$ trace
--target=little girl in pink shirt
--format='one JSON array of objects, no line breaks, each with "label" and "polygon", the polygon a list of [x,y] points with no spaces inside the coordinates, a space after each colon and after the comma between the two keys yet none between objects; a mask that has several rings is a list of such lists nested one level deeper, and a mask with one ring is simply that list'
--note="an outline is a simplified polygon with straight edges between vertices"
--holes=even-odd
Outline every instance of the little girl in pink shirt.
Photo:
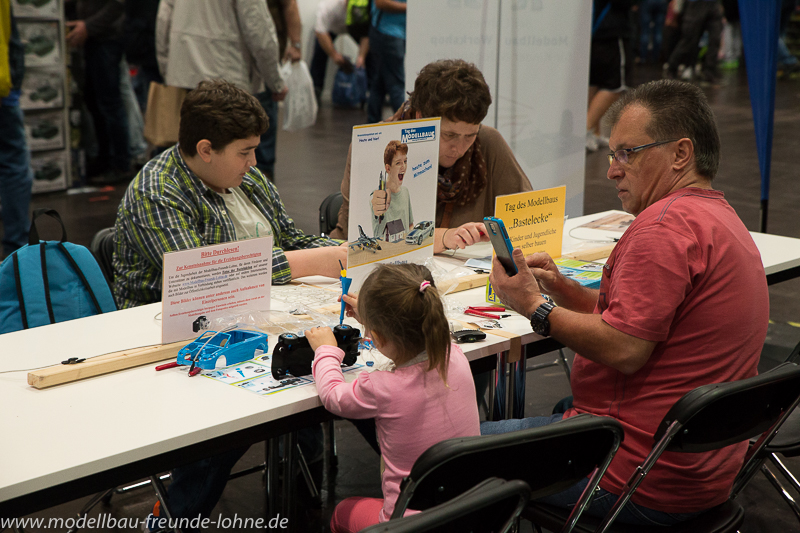
[{"label": "little girl in pink shirt", "polygon": [[443,440],[480,434],[475,388],[468,361],[459,347],[450,342],[449,329],[443,306],[428,269],[414,264],[379,265],[365,281],[357,297],[345,296],[348,315],[356,318],[369,333],[376,347],[395,364],[392,371],[361,372],[355,381],[347,383],[343,378],[340,364],[345,354],[338,347],[330,328],[317,328],[304,332],[315,352],[313,374],[321,400],[328,410],[339,416],[356,419],[374,418],[385,469],[382,476],[383,499],[358,497],[348,498],[336,506],[331,522],[332,533],[350,533],[389,519],[394,509],[402,479],[408,475],[416,459],[431,446]]}]

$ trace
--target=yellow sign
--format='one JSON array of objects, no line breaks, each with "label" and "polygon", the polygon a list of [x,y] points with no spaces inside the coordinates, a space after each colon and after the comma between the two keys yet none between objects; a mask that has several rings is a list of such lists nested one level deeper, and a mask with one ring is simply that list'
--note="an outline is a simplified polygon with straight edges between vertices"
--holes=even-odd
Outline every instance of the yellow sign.
[{"label": "yellow sign", "polygon": [[[521,248],[525,256],[538,252],[546,252],[553,258],[561,257],[566,191],[565,185],[548,189],[495,197],[495,217],[503,220],[510,240],[514,248]],[[487,279],[486,301],[495,304],[500,303]]]},{"label": "yellow sign", "polygon": [[521,248],[525,256],[537,252],[545,252],[554,258],[561,257],[562,241],[565,208],[566,186],[496,197],[495,204],[495,217],[502,219],[506,227],[507,232],[514,248]]}]

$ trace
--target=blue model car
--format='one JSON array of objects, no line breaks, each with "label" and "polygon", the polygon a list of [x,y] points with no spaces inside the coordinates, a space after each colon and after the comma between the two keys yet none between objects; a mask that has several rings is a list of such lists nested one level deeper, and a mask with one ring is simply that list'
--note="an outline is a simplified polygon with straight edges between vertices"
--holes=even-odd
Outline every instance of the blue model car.
[{"label": "blue model car", "polygon": [[415,225],[405,238],[405,242],[408,244],[417,245],[421,245],[424,240],[434,234],[434,223],[431,221],[422,221]]},{"label": "blue model car", "polygon": [[256,354],[256,350],[266,351],[268,342],[268,334],[244,330],[235,330],[228,332],[207,331],[195,340],[188,344],[178,352],[177,361],[178,365],[190,365],[195,361],[195,366],[205,370],[212,370],[216,368],[217,362],[221,357],[225,357],[225,366],[234,365],[253,358]]}]

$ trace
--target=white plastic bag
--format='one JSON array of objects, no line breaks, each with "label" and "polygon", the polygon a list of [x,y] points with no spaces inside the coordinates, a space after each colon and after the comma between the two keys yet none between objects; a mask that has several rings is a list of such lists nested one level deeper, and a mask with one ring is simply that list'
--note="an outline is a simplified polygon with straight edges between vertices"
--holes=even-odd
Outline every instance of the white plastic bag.
[{"label": "white plastic bag", "polygon": [[288,89],[288,93],[283,103],[283,131],[295,131],[315,125],[318,108],[311,76],[307,64],[302,60],[294,63],[287,61],[281,68],[281,74],[285,80]]}]

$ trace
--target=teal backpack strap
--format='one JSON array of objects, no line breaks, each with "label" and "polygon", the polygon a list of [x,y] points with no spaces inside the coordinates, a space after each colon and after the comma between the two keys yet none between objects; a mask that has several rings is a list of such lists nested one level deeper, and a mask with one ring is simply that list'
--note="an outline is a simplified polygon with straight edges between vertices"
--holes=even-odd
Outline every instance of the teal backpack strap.
[{"label": "teal backpack strap", "polygon": [[98,314],[102,314],[103,311],[90,284],[86,278],[83,272],[62,242],[57,244],[58,248],[64,255],[74,272],[78,276],[89,295],[92,302],[97,310]]},{"label": "teal backpack strap", "polygon": [[39,244],[40,252],[40,257],[41,269],[45,299],[48,315],[51,325],[56,322],[53,310],[48,278],[46,255],[46,243],[42,242]]},{"label": "teal backpack strap", "polygon": [[17,255],[15,252],[12,256],[13,267],[17,294],[20,310],[23,329],[28,329],[27,315],[22,291],[20,273],[19,260]]}]

